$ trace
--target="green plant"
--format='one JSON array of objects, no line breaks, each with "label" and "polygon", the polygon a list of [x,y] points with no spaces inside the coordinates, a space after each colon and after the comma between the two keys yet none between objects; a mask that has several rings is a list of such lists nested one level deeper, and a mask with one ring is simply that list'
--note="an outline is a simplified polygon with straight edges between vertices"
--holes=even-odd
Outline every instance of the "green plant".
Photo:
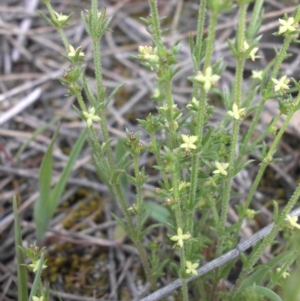
[{"label": "green plant", "polygon": [[[200,0],[196,41],[189,39],[194,74],[188,78],[194,89],[186,109],[179,109],[174,101],[172,91],[172,80],[179,70],[176,66],[180,45],[179,41],[168,48],[164,45],[156,0],[149,0],[150,16],[142,19],[152,36],[152,46],[140,46],[136,57],[145,67],[156,73],[157,90],[155,96],[159,101],[156,114],[149,114],[145,120],[139,120],[140,125],[149,135],[150,143],[146,146],[141,143],[141,133],[133,133],[126,129],[126,138],[122,140],[115,150],[112,146],[107,126],[106,107],[121,86],[117,87],[107,98],[102,76],[100,40],[109,27],[105,9],[98,11],[97,0],[92,0],[91,9],[82,14],[82,19],[93,46],[96,84],[96,92],[93,92],[84,74],[84,53],[80,47],[76,48],[69,44],[63,30],[72,17],[54,12],[49,0],[43,0],[48,9],[50,16],[40,13],[42,17],[59,31],[66,51],[65,58],[72,65],[60,79],[70,95],[76,96],[79,106],[73,108],[87,124],[88,140],[98,174],[122,209],[123,217],[114,216],[137,248],[147,279],[154,291],[165,264],[159,261],[159,248],[144,245],[143,237],[160,224],[145,226],[152,207],[156,209],[156,219],[168,226],[169,236],[165,239],[179,253],[180,263],[176,268],[179,279],[172,288],[181,287],[183,301],[189,300],[188,282],[199,277],[201,269],[197,269],[207,246],[216,245],[215,258],[222,258],[221,254],[240,254],[243,262],[243,268],[231,291],[222,292],[217,289],[220,280],[227,277],[234,262],[224,267],[216,261],[212,272],[199,281],[201,300],[240,300],[244,298],[261,300],[261,295],[273,300],[282,300],[272,289],[282,282],[282,277],[297,258],[297,248],[278,257],[266,267],[254,267],[268,245],[273,244],[278,232],[285,228],[298,226],[291,212],[300,195],[300,185],[282,210],[274,201],[274,222],[248,257],[242,253],[250,246],[237,248],[239,233],[244,219],[252,220],[256,212],[250,208],[251,202],[266,169],[269,164],[277,161],[276,148],[294,113],[300,108],[300,84],[279,72],[290,44],[297,39],[300,9],[296,10],[292,17],[280,19],[278,34],[284,38],[283,44],[274,60],[263,70],[253,72],[253,85],[247,90],[243,91],[244,69],[245,60],[258,60],[257,52],[260,38],[257,34],[261,24],[263,0],[255,1],[250,24],[246,27],[246,13],[251,0],[237,0],[234,5],[232,0]],[[235,40],[228,40],[228,45],[236,62],[235,79],[230,94],[215,88],[225,68],[221,60],[214,63],[212,59],[218,15],[236,9],[240,10]],[[244,162],[244,157],[255,151],[259,151],[261,164],[245,203],[235,206],[240,220],[230,227],[226,227],[227,218],[232,191],[232,179],[253,161]],[[52,143],[41,167],[41,178],[46,177],[41,188],[41,198],[36,208],[36,220],[39,238],[45,233],[47,223],[53,214],[62,191],[62,187],[53,193],[51,202],[44,202],[50,193]],[[145,169],[139,165],[140,153],[146,151],[152,153],[156,160],[156,168],[162,176],[156,191],[156,198],[163,201],[159,205],[144,201],[143,186],[147,180]],[[266,101],[272,98],[278,100],[280,112],[262,135],[254,139],[255,130]],[[209,119],[215,108],[207,103],[211,94],[216,94],[224,103],[226,113],[222,121],[215,127],[210,126]],[[126,190],[130,182],[135,188],[137,201],[129,208]],[[249,130],[241,136],[240,124],[252,114],[253,118]],[[206,40],[203,33],[207,9],[210,13],[208,33]],[[282,115],[287,115],[279,131],[275,129],[276,123]],[[100,142],[94,123],[100,123],[102,138]],[[44,212],[48,214],[42,226],[37,217]],[[168,134],[164,141],[158,141],[158,135],[167,130]],[[284,262],[273,279],[269,273]],[[257,105],[251,104],[256,93],[261,98]],[[274,139],[269,145],[264,141],[267,136],[273,135]],[[143,300],[154,300],[163,297],[163,293]],[[290,81],[294,84],[296,94],[291,94]],[[88,107],[82,98],[83,90],[88,100]],[[208,292],[205,288],[204,282],[211,284]],[[65,172],[64,183],[69,174]],[[147,246],[153,254],[148,255]]]}]

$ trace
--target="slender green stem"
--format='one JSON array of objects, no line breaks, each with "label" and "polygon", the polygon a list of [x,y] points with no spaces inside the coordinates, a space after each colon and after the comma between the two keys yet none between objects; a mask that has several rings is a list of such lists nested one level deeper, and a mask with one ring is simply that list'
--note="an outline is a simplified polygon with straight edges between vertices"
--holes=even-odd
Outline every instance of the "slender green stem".
[{"label": "slender green stem", "polygon": [[[248,143],[249,143],[250,139],[253,135],[255,129],[257,125],[263,109],[265,105],[266,102],[269,98],[270,93],[273,88],[273,85],[272,78],[276,78],[281,65],[286,56],[287,51],[291,42],[292,42],[293,37],[291,36],[287,36],[284,41],[284,43],[278,55],[274,64],[274,67],[265,91],[263,95],[263,97],[256,111],[253,119],[245,137],[244,142],[244,148],[246,148]],[[242,152],[244,152],[244,149],[242,149]]]},{"label": "slender green stem", "polygon": [[150,132],[150,138],[152,147],[152,151],[155,156],[158,166],[161,168],[160,171],[165,187],[166,191],[170,189],[170,185],[168,180],[167,175],[164,168],[165,168],[161,158],[161,156],[157,142],[157,138],[155,136],[153,132]]},{"label": "slender green stem", "polygon": [[78,101],[81,111],[87,111],[87,109],[82,96],[80,91],[79,93],[75,93],[77,94],[75,95]]},{"label": "slender green stem", "polygon": [[138,155],[134,150],[132,154],[133,158],[133,161],[134,171],[136,183],[135,188],[136,186],[137,204],[137,226],[136,230],[138,234],[140,234],[142,229],[143,206],[143,204],[142,187],[139,178],[140,178],[139,161],[139,157]]},{"label": "slender green stem", "polygon": [[162,41],[161,32],[160,23],[157,5],[157,0],[149,0],[150,10],[151,8],[152,24],[152,29],[154,37],[154,41],[157,46],[158,47],[162,46]]},{"label": "slender green stem", "polygon": [[[272,243],[286,217],[286,215],[290,212],[297,201],[300,195],[300,185],[299,185],[291,198],[288,203],[282,211],[279,218],[276,222],[277,224],[272,230],[269,235],[265,237],[265,238],[261,244],[251,256],[242,271],[231,293],[231,299],[235,296],[238,290],[245,278],[251,271],[253,266],[257,261],[264,251],[267,246]],[[267,154],[265,159],[262,164],[254,182],[252,186],[248,197],[246,201],[245,208],[247,209],[260,181],[264,171],[268,163],[268,160],[271,160],[277,146],[291,119],[295,111],[291,111],[286,118],[280,130],[276,136]],[[294,108],[297,108],[300,102],[300,91],[295,101]]]},{"label": "slender green stem", "polygon": [[[102,104],[104,103],[103,86],[102,73],[101,58],[101,54],[99,41],[95,41],[93,40],[94,61],[95,69],[95,74],[96,78],[97,88],[98,101]],[[99,115],[101,119],[100,124],[104,142],[108,144],[110,144],[110,138],[107,126],[107,120],[104,108],[102,106],[99,111]],[[106,148],[108,160],[109,164],[111,168],[114,168],[115,164],[114,165],[113,153],[112,149],[110,146]]]},{"label": "slender green stem", "polygon": [[154,274],[150,266],[146,251],[138,234],[134,226],[131,218],[129,213],[127,209],[126,201],[125,201],[123,193],[119,183],[113,183],[112,185],[114,189],[115,194],[118,199],[126,221],[128,227],[129,233],[138,251],[144,270],[147,281],[151,284],[153,290],[157,289],[156,288],[156,284],[155,281]]},{"label": "slender green stem", "polygon": [[[173,193],[173,197],[176,203],[175,210],[175,215],[177,227],[183,229],[182,216],[182,206],[181,201],[179,197],[179,183],[178,162],[173,162],[174,164],[172,176],[171,180],[172,182]],[[171,136],[171,148],[174,150],[177,146],[177,141],[175,133],[175,122],[174,124],[172,109],[173,111],[173,100],[171,86],[171,82],[165,84],[166,97],[169,116],[168,120],[170,128]],[[180,253],[180,266],[181,274],[185,273],[186,265],[185,250],[183,246],[179,251]],[[184,301],[189,301],[188,294],[188,288],[187,284],[186,279],[182,278],[182,296]]]},{"label": "slender green stem", "polygon": [[[251,141],[251,146],[246,150],[248,154],[249,153],[250,153],[255,150],[255,149],[260,142],[262,142],[265,137],[271,133],[268,131],[266,131],[264,132],[252,142]],[[280,113],[273,119],[271,125],[270,123],[269,128],[272,128],[270,127],[275,126],[282,116],[282,114]],[[240,156],[241,157],[245,155],[245,153],[241,153]]]},{"label": "slender green stem", "polygon": [[[260,166],[259,170],[256,176],[252,186],[250,190],[246,201],[244,206],[245,210],[249,207],[251,201],[255,193],[263,175],[265,170],[269,163],[272,159],[272,157],[277,147],[277,146],[281,139],[295,111],[291,111],[287,116],[285,120],[275,138],[271,145],[271,146],[267,154],[265,159]],[[296,108],[300,101],[300,93],[299,93],[295,101],[295,106]]]},{"label": "slender green stem", "polygon": [[[225,182],[225,186],[223,192],[220,220],[218,224],[218,237],[219,239],[217,249],[217,256],[222,255],[224,241],[225,237],[225,231],[224,231],[226,223],[229,204],[232,180],[234,175],[235,163],[235,151],[239,136],[240,120],[234,120],[233,125],[232,139],[230,147],[229,156],[229,168],[227,178]],[[239,108],[241,103],[242,93],[242,87],[244,64],[244,58],[237,58],[235,85],[234,84],[235,91],[234,102]],[[239,20],[238,24],[237,39],[236,44],[239,52],[243,51],[243,46],[245,38],[245,25],[247,6],[245,3],[240,6]]]},{"label": "slender green stem", "polygon": [[[191,209],[196,207],[194,205],[196,198],[196,194],[198,183],[198,175],[199,163],[200,157],[199,159],[199,154],[194,154],[192,158],[192,164],[190,185],[189,206],[190,211],[187,217],[187,226],[192,236],[194,229],[194,219],[195,209]],[[202,141],[203,135],[203,129],[205,118],[206,97],[207,97],[206,93],[203,87],[201,87],[201,93],[199,103],[199,107],[197,119],[196,133],[195,133],[198,138],[197,142],[200,147]],[[212,13],[210,21],[209,28],[205,58],[204,70],[210,66],[211,59],[216,28],[217,22],[217,14]],[[200,44],[200,41],[197,42]]]},{"label": "slender green stem", "polygon": [[68,54],[69,52],[69,44],[66,36],[62,28],[59,28],[58,31],[61,37],[61,39],[67,52]]},{"label": "slender green stem", "polygon": [[276,224],[268,235],[265,237],[260,245],[251,255],[238,278],[231,292],[230,299],[232,299],[237,293],[240,287],[244,280],[247,276],[252,270],[254,265],[258,260],[265,250],[267,246],[271,244],[280,230],[287,215],[291,210],[294,206],[300,196],[300,186],[299,184],[294,193],[288,203],[283,210],[280,215],[280,216],[276,222]]},{"label": "slender green stem", "polygon": [[[206,6],[207,0],[200,0],[198,15],[197,33],[196,40],[195,48],[193,53],[197,61],[199,67],[200,60],[201,50],[201,48],[203,44],[203,36],[205,20],[205,16]],[[196,72],[199,70],[193,70]],[[197,95],[194,95],[194,97],[197,97]]]},{"label": "slender green stem", "polygon": [[104,173],[103,173],[105,176],[107,181],[109,182],[111,175],[111,171],[109,166],[101,150],[101,146],[98,139],[95,131],[93,127],[92,127],[90,128],[89,129],[91,134],[92,140],[94,144],[94,153],[100,161],[101,162],[101,166],[104,170]]},{"label": "slender green stem", "polygon": [[217,19],[218,15],[216,13],[212,12],[209,25],[208,31],[208,35],[205,53],[204,70],[205,70],[209,67],[211,63],[211,59],[213,51],[215,36],[216,29],[217,23]]}]

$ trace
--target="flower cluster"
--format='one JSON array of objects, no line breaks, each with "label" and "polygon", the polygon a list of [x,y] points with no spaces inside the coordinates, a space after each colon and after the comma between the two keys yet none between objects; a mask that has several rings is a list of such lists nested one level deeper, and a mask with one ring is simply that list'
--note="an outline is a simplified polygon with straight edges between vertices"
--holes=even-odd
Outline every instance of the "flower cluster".
[{"label": "flower cluster", "polygon": [[141,60],[143,60],[151,64],[157,65],[159,62],[159,58],[157,54],[156,48],[153,49],[152,46],[139,46],[138,51],[140,55],[137,57]]}]

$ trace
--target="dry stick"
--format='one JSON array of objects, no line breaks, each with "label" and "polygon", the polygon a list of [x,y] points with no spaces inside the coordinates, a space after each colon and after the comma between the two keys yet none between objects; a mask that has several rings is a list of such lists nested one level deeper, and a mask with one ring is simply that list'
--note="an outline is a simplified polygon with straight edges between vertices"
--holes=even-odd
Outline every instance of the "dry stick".
[{"label": "dry stick", "polygon": [[[191,277],[187,279],[188,283],[213,270],[222,266],[228,262],[232,260],[238,258],[239,254],[245,251],[252,246],[253,246],[260,240],[266,236],[270,233],[275,223],[271,223],[271,224],[265,227],[248,239],[238,244],[236,248],[231,250],[230,251],[211,261],[203,266],[197,270],[198,274]],[[177,279],[170,284],[158,290],[146,297],[139,301],[154,301],[159,300],[169,294],[173,291],[181,287],[181,279]],[[300,206],[298,208],[290,212],[290,216],[300,216]]]},{"label": "dry stick", "polygon": [[43,91],[40,87],[37,87],[28,95],[15,105],[0,116],[0,125],[2,125],[20,113],[24,111],[27,107],[31,105],[36,101],[38,100]]},{"label": "dry stick", "polygon": [[[20,25],[19,32],[17,39],[17,46],[19,46],[23,45],[26,38],[26,33],[29,29],[31,26],[31,22],[32,24],[33,17],[29,17],[24,19],[23,19]],[[38,5],[39,1],[37,0],[33,0],[25,2],[25,6],[24,9],[27,13],[31,13],[35,11]],[[20,56],[20,53],[18,48],[14,48],[12,54],[12,58],[14,62],[18,61]]]}]

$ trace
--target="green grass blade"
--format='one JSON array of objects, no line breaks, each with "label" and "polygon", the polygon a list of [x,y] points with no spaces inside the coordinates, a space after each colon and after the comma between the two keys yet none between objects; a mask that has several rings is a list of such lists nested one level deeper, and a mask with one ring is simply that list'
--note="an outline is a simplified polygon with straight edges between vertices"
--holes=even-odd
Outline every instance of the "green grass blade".
[{"label": "green grass blade", "polygon": [[17,204],[16,197],[14,197],[13,202],[14,223],[15,241],[15,248],[17,260],[17,272],[18,286],[18,300],[26,301],[28,300],[27,283],[27,274],[26,267],[22,265],[25,264],[23,251],[21,250],[22,244],[21,231],[20,227],[18,214],[17,209]]},{"label": "green grass blade", "polygon": [[41,241],[46,231],[48,223],[51,218],[50,209],[51,209],[50,204],[51,183],[52,175],[53,163],[52,156],[54,143],[59,131],[59,127],[57,127],[52,139],[51,143],[48,148],[42,162],[39,174],[39,191],[40,195],[34,209],[34,220],[36,225],[37,233],[37,237],[38,241]]},{"label": "green grass blade", "polygon": [[260,286],[256,286],[255,288],[254,286],[254,291],[258,294],[263,296],[269,299],[269,300],[276,301],[282,301],[282,299],[276,293],[269,289],[270,288]]},{"label": "green grass blade", "polygon": [[87,129],[85,129],[78,138],[70,155],[67,163],[63,170],[59,180],[58,181],[51,194],[50,209],[51,218],[54,213],[59,201],[62,194],[65,188],[66,184],[71,172],[74,165],[86,139]]}]

